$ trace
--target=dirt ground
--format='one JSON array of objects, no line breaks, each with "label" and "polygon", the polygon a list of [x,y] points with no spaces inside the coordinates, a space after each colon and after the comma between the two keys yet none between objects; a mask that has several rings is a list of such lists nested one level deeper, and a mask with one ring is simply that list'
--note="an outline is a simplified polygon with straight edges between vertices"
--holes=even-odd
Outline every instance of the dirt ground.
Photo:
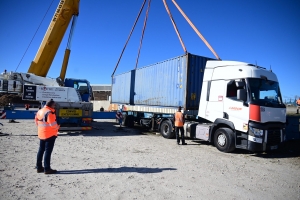
[{"label": "dirt ground", "polygon": [[300,158],[299,143],[293,144],[285,144],[280,152],[256,154],[240,150],[228,154],[220,152],[213,146],[205,142],[187,140],[188,146],[177,145],[175,139],[165,139],[158,134],[145,132],[137,128],[133,129],[125,128],[119,130],[116,126],[115,120],[99,120],[93,124],[95,130],[82,132],[68,132],[60,133],[56,141],[52,156],[51,167],[58,170],[57,174],[47,175],[35,172],[35,164],[39,141],[37,137],[37,130],[32,120],[16,120],[20,123],[8,123],[8,120],[2,120],[0,127],[2,133],[0,137],[0,199],[6,200],[15,199],[127,199],[198,199],[300,199]]}]

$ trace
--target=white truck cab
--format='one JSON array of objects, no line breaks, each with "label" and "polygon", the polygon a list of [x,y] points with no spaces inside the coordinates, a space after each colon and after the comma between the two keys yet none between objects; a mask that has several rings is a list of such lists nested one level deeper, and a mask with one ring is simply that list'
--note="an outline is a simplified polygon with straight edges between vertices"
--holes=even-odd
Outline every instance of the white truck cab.
[{"label": "white truck cab", "polygon": [[214,123],[210,126],[208,135],[206,140],[213,141],[218,149],[222,151],[229,152],[236,148],[247,149],[251,151],[265,151],[271,149],[277,149],[279,144],[284,140],[284,130],[286,119],[286,108],[282,100],[277,77],[273,72],[257,66],[246,63],[233,61],[207,61],[204,75],[198,112],[198,116]]}]

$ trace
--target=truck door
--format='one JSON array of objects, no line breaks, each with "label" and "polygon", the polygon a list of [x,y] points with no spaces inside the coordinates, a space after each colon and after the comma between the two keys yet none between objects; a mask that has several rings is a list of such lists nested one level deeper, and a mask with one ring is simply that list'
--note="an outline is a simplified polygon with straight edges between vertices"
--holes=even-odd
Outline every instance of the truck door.
[{"label": "truck door", "polygon": [[205,112],[205,118],[213,122],[218,118],[222,118],[223,116],[223,102],[225,91],[225,80],[213,80],[208,84],[208,88],[207,95],[208,95],[207,104]]},{"label": "truck door", "polygon": [[242,80],[226,80],[227,83],[225,85],[226,89],[226,95],[223,100],[223,106],[224,117],[233,123],[235,127],[235,129],[241,131],[246,132],[248,122],[249,114],[249,107],[245,106],[243,101],[239,100],[237,100],[237,86],[236,82]]}]

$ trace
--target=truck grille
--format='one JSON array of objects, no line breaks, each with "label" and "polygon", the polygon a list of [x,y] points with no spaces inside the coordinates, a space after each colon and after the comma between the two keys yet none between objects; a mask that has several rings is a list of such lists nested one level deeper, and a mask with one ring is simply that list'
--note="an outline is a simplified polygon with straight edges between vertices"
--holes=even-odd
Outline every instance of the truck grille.
[{"label": "truck grille", "polygon": [[276,145],[280,144],[281,140],[281,131],[279,130],[268,130],[267,140],[267,144],[273,146],[271,145]]}]

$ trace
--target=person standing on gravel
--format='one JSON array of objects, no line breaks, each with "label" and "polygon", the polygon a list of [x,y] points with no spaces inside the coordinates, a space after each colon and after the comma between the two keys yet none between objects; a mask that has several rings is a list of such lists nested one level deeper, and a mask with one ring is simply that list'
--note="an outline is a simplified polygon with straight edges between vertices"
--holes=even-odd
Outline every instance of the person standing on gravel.
[{"label": "person standing on gravel", "polygon": [[116,119],[117,117],[118,123],[120,124],[120,128],[122,126],[123,116],[121,112],[119,110],[116,114]]},{"label": "person standing on gravel", "polygon": [[[51,99],[52,100],[48,101],[44,107],[38,111],[35,117],[35,122],[38,128],[38,137],[40,140],[40,144],[37,156],[36,168],[38,173],[44,172],[46,174],[53,174],[57,172],[57,170],[51,169],[50,164],[52,151],[53,151],[54,144],[57,137],[60,126],[57,124],[55,110],[56,103]],[[44,166],[43,168],[42,162],[44,156]]]},{"label": "person standing on gravel", "polygon": [[174,116],[175,128],[177,142],[178,146],[180,144],[179,129],[181,134],[182,145],[186,145],[188,143],[185,143],[184,132],[183,126],[184,124],[184,116],[182,112],[181,111],[181,106],[179,106],[177,111]]}]

